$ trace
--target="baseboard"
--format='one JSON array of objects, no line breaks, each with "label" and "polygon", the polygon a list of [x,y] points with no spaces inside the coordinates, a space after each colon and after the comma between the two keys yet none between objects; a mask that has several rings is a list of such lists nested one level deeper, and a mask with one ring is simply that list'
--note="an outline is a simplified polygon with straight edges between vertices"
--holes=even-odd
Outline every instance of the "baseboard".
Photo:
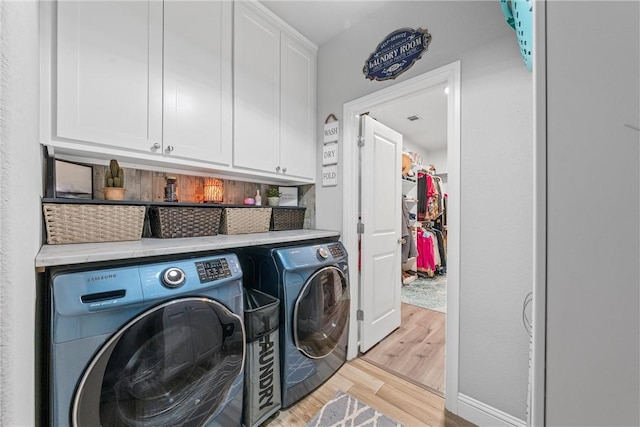
[{"label": "baseboard", "polygon": [[458,396],[458,410],[457,415],[481,427],[527,427],[526,422],[499,410],[461,393]]}]

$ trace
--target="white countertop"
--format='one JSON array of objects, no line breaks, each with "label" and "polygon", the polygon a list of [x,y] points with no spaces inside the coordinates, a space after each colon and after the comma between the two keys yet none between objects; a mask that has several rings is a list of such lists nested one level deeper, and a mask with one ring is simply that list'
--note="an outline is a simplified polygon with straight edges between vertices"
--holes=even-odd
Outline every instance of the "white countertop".
[{"label": "white countertop", "polygon": [[339,237],[340,233],[336,231],[300,229],[302,230],[275,231],[235,235],[226,235],[220,234],[215,236],[165,239],[153,238],[146,238],[135,241],[51,245],[43,245],[35,260],[35,267],[40,268],[56,266],[156,256],[225,249],[301,241],[306,240]]}]

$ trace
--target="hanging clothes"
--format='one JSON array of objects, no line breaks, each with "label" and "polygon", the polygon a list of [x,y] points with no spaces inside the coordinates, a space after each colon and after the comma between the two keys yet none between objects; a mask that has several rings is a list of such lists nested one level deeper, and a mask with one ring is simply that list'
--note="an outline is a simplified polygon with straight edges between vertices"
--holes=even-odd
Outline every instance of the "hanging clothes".
[{"label": "hanging clothes", "polygon": [[443,233],[439,230],[431,228],[419,228],[417,232],[417,247],[418,251],[417,264],[417,271],[425,273],[432,278],[435,273],[442,273],[446,272],[446,242]]},{"label": "hanging clothes", "polygon": [[425,218],[427,210],[427,186],[426,175],[423,171],[418,173],[417,188],[417,210],[418,214],[417,217],[419,221],[423,221]]},{"label": "hanging clothes", "polygon": [[402,218],[401,235],[404,240],[402,244],[402,263],[406,262],[410,258],[416,257],[418,253],[411,228],[411,224],[409,216],[409,209],[406,202],[406,199],[403,195],[402,200]]},{"label": "hanging clothes", "polygon": [[441,230],[434,229],[433,231],[436,236],[437,240],[437,243],[439,250],[441,258],[441,264],[439,264],[443,267],[447,267],[446,254],[446,246],[445,242],[444,235]]},{"label": "hanging clothes", "polygon": [[445,213],[445,205],[443,188],[441,178],[423,171],[418,173],[418,192],[417,196],[418,200],[418,221],[431,220],[435,220]]},{"label": "hanging clothes", "polygon": [[433,239],[431,234],[420,228],[417,233],[417,250],[418,248],[417,267],[418,271],[424,272],[432,277],[436,270]]}]

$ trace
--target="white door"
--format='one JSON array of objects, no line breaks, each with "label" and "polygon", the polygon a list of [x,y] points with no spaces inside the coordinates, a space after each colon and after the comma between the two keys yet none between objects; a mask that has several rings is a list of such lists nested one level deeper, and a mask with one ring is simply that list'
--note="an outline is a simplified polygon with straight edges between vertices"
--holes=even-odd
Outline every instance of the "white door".
[{"label": "white door", "polygon": [[57,123],[56,135],[60,137],[149,152],[155,144],[162,145],[162,2],[120,1],[59,1],[58,6],[57,39]]},{"label": "white door", "polygon": [[362,318],[360,333],[360,351],[365,352],[398,327],[401,322],[401,235],[401,163],[402,135],[367,116],[363,116],[362,131],[364,145],[361,149],[361,221],[364,225],[364,231],[361,236],[361,277],[360,286]]},{"label": "white door", "polygon": [[231,164],[232,102],[231,56],[232,38],[232,4],[227,2],[182,1],[164,1],[163,112],[163,151],[172,156],[225,165]]}]

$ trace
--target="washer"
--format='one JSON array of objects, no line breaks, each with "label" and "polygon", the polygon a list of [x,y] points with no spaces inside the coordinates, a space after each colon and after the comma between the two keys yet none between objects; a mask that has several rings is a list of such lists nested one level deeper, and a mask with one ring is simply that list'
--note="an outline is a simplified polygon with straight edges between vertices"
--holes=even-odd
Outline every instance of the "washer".
[{"label": "washer", "polygon": [[217,255],[140,265],[79,271],[53,271],[50,277],[51,303],[50,388],[51,426],[199,426],[204,425],[241,426],[243,371],[245,353],[245,334],[243,321],[242,272],[236,255]]},{"label": "washer", "polygon": [[243,269],[250,274],[245,279],[245,286],[254,287],[281,300],[280,343],[282,405],[288,407],[312,391],[335,373],[346,360],[350,303],[348,276],[348,259],[346,249],[338,242],[279,248],[248,249],[239,253]]}]

